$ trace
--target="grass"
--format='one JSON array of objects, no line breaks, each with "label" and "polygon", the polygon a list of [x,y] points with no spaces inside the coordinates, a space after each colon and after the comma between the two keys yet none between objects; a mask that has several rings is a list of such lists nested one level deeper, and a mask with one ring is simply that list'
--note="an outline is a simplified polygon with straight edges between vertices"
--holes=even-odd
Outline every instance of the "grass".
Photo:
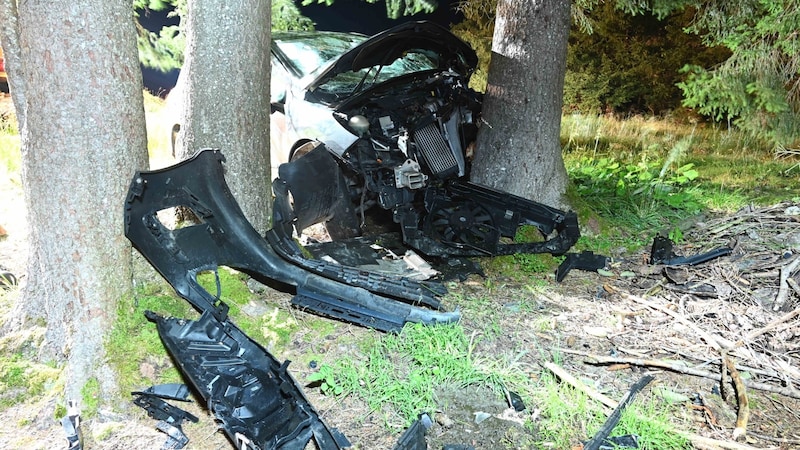
[{"label": "grass", "polygon": [[382,415],[387,426],[405,427],[415,420],[420,413],[436,411],[436,389],[443,386],[485,386],[502,395],[504,380],[523,376],[512,366],[498,363],[496,358],[488,358],[474,353],[476,336],[466,336],[463,326],[459,324],[449,324],[433,327],[417,324],[407,324],[400,334],[383,336],[370,342],[365,349],[363,360],[343,359],[326,362],[306,379],[310,382],[318,383],[323,392],[334,395],[356,395],[367,403],[371,411]]},{"label": "grass", "polygon": [[126,393],[143,389],[152,385],[180,381],[181,377],[165,350],[158,334],[155,324],[149,322],[144,315],[145,310],[151,310],[163,315],[179,317],[190,317],[195,315],[187,302],[178,298],[163,285],[149,284],[138,288],[134,298],[120,301],[117,308],[117,318],[106,345],[109,362],[117,374],[121,392]]},{"label": "grass", "polygon": [[20,352],[10,353],[3,352],[0,356],[0,409],[4,409],[30,398],[34,398],[39,396],[56,383],[61,371],[57,368],[51,365],[35,362]]},{"label": "grass", "polygon": [[148,145],[148,152],[152,168],[159,168],[171,164],[173,160],[172,153],[171,137],[173,124],[178,122],[178,115],[173,104],[167,105],[166,101],[145,91],[144,94],[144,105],[146,116],[146,122]]},{"label": "grass", "polygon": [[648,244],[657,233],[681,233],[680,226],[693,216],[709,212],[730,213],[749,204],[766,205],[800,198],[796,180],[800,172],[797,157],[782,157],[766,144],[748,135],[713,124],[696,123],[670,118],[629,117],[623,120],[607,117],[575,115],[563,116],[561,138],[565,162],[572,184],[569,195],[582,224],[593,223],[593,227],[583,227],[583,236],[576,246],[576,250],[590,250],[607,254],[640,248]]},{"label": "grass", "polygon": [[[247,285],[247,276],[239,272],[222,266],[218,271],[220,284],[221,298],[229,307],[229,315],[239,328],[249,336],[263,345],[272,352],[279,354],[290,341],[292,334],[299,326],[292,316],[285,309],[273,307],[269,308],[263,307],[263,301],[250,291]],[[198,275],[198,282],[209,292],[214,296],[216,292],[216,284],[214,272],[204,272]]]},{"label": "grass", "polygon": [[[362,358],[328,360],[305,379],[327,394],[339,397],[351,395],[362,399],[369,407],[371,412],[380,415],[388,429],[396,431],[411,424],[421,412],[435,413],[438,408],[437,392],[445,385],[462,389],[478,386],[487,387],[501,400],[506,389],[519,393],[528,405],[535,405],[536,419],[528,418],[526,425],[530,435],[518,439],[536,439],[535,448],[570,448],[593,435],[605,421],[605,416],[599,404],[581,392],[560,382],[548,372],[542,372],[537,381],[532,381],[520,365],[499,355],[486,355],[476,350],[480,335],[468,333],[461,324],[452,324],[433,327],[409,323],[398,335],[386,335],[368,345]],[[677,450],[690,448],[686,440],[679,436],[670,424],[670,406],[654,398],[645,401],[637,400],[625,411],[613,435],[637,434],[644,448]]]},{"label": "grass", "polygon": [[[791,158],[779,158],[775,150],[766,143],[734,130],[722,129],[719,125],[683,122],[676,119],[633,117],[622,120],[607,117],[569,115],[563,117],[561,138],[566,167],[572,176],[578,175],[578,186],[586,186],[586,171],[600,171],[590,178],[595,187],[607,188],[594,196],[587,194],[583,196],[584,200],[602,200],[601,196],[613,191],[619,181],[630,181],[632,177],[648,173],[652,178],[638,181],[637,187],[642,187],[641,181],[655,180],[672,187],[671,196],[683,194],[693,202],[693,207],[734,210],[748,203],[771,204],[797,196],[796,179],[800,170]],[[696,177],[681,184],[681,168],[688,165],[696,172]],[[623,168],[613,174],[600,161],[617,161]]]},{"label": "grass", "polygon": [[[607,418],[598,403],[573,387],[561,383],[551,374],[543,372],[535,394],[541,409],[541,421],[535,425],[535,432],[539,439],[537,448],[573,448],[581,441],[591,438],[601,427]],[[640,396],[624,410],[619,423],[614,429],[611,436],[637,435],[639,439],[640,449],[679,450],[692,448],[688,441],[678,433],[670,423],[670,406],[651,398],[644,401]]]},{"label": "grass", "polygon": [[[33,356],[37,353],[44,336],[44,328],[35,327],[19,332],[8,332],[0,337],[0,411],[29,399],[43,395],[47,391],[58,387],[62,370],[51,363],[37,361]],[[7,318],[19,296],[20,292],[18,288],[7,289],[0,289],[0,327],[5,327],[3,321]]]}]

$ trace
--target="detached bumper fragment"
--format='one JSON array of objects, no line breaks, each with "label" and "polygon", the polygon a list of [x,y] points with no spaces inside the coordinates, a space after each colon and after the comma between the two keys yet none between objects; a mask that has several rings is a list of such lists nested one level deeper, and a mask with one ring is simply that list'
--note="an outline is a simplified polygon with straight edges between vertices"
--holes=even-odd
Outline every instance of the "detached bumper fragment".
[{"label": "detached bumper fragment", "polygon": [[156,428],[168,435],[166,442],[162,445],[162,450],[175,450],[184,448],[189,440],[182,430],[182,425],[185,420],[197,423],[199,419],[187,411],[167,403],[165,399],[188,402],[189,389],[184,384],[166,384],[149,387],[147,390],[131,392],[134,397],[133,403],[146,411],[150,417],[157,420]]},{"label": "detached bumper fragment", "polygon": [[704,263],[717,258],[731,254],[733,249],[729,247],[720,247],[704,253],[690,256],[679,256],[674,253],[673,248],[673,243],[671,239],[658,235],[654,239],[651,249],[650,264],[677,265],[695,265]]},{"label": "detached bumper fragment", "polygon": [[287,371],[288,361],[281,364],[261,346],[250,338],[229,321],[220,321],[208,310],[196,321],[162,316],[147,310],[146,317],[155,323],[163,343],[181,370],[205,401],[210,412],[216,416],[229,439],[241,450],[303,450],[312,438],[320,450],[338,450],[351,446],[344,435],[328,428],[321,420],[296,383]]},{"label": "detached bumper fragment", "polygon": [[[220,292],[210,293],[197,282],[197,275],[204,271],[215,271],[220,265],[240,270],[261,281],[273,280],[295,288],[298,294],[292,302],[318,313],[384,331],[398,331],[407,321],[429,324],[454,322],[460,318],[459,312],[443,312],[417,306],[422,305],[438,306],[437,297],[444,289],[433,284],[421,284],[413,281],[383,276],[353,268],[305,259],[299,256],[299,250],[291,240],[274,230],[268,233],[269,241],[260,235],[245,218],[224,180],[224,156],[217,150],[202,150],[192,158],[165,169],[135,173],[126,199],[125,220],[125,234],[137,249],[172,286],[180,296],[188,301],[200,312],[210,311],[220,320],[226,320],[227,309],[220,300]],[[191,210],[198,222],[182,228],[170,229],[159,219],[158,212],[178,207]],[[322,302],[308,302],[310,296]]]}]

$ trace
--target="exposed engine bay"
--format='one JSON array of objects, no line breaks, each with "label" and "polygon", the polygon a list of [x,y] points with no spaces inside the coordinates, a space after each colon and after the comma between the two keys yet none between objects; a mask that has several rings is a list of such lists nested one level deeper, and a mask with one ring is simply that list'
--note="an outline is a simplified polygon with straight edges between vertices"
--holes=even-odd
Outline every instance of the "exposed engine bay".
[{"label": "exposed engine bay", "polygon": [[[311,151],[280,167],[275,185],[286,185],[275,192],[280,199],[282,189],[291,194],[292,202],[282,202],[295,211],[284,213],[292,220],[298,234],[309,225],[323,221],[332,239],[343,239],[359,236],[368,231],[364,228],[366,211],[374,207],[391,212],[393,221],[399,225],[406,243],[430,256],[458,255],[471,256],[487,256],[522,252],[564,254],[578,240],[577,215],[467,181],[470,168],[470,159],[480,120],[481,95],[467,87],[462,76],[452,71],[431,71],[398,78],[363,92],[338,106],[333,116],[358,139],[341,154],[320,143]],[[501,238],[513,238],[518,226],[535,225],[547,240],[533,244],[501,244]]]}]

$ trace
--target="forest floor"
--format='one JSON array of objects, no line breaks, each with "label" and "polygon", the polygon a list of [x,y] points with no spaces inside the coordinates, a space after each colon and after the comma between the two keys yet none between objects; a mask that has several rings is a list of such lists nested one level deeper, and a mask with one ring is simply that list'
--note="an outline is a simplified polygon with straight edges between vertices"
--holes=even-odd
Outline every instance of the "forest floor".
[{"label": "forest floor", "polygon": [[[648,264],[649,248],[630,254],[613,255],[613,262],[603,274],[573,270],[560,284],[551,278],[543,289],[534,289],[517,277],[498,276],[488,281],[477,276],[449,285],[448,307],[463,310],[462,323],[468,335],[485,333],[489,321],[495,331],[491,339],[481,339],[474,350],[485,355],[512,356],[535,378],[542,376],[557,353],[559,368],[612,399],[620,400],[634,382],[649,373],[656,378],[639,396],[674,394],[678,399],[671,418],[678,430],[694,437],[694,448],[800,448],[800,298],[798,266],[800,258],[800,205],[785,203],[771,207],[747,209],[724,217],[704,217],[684,232],[684,240],[675,253],[690,255],[721,246],[733,246],[733,254],[694,266],[667,267]],[[440,449],[446,444],[467,444],[476,449],[532,448],[531,430],[519,424],[527,419],[537,423],[541,409],[533,403],[523,412],[511,412],[508,405],[479,389],[442,388],[436,422],[428,432],[428,448]],[[0,448],[52,449],[67,448],[64,431],[54,418],[55,398],[41,397],[0,410]],[[317,389],[306,389],[306,395],[328,425],[342,431],[358,449],[391,449],[399,437],[358,398],[325,396]],[[166,436],[155,429],[155,421],[129,405],[120,405],[113,411],[101,411],[81,425],[87,449],[159,449]],[[379,332],[338,323],[330,334],[318,336],[302,328],[308,314],[289,307],[290,294],[269,290],[261,294],[265,303],[287,308],[301,327],[278,360],[304,361],[305,355],[322,353],[331,360],[353,357],[357,348],[348,344]],[[27,248],[23,198],[18,180],[0,179],[0,224],[6,232],[0,239],[0,264],[15,273],[24,284]],[[190,440],[187,449],[234,449],[207,412],[194,402],[188,408],[201,422],[183,426]],[[719,375],[743,374],[749,408],[746,437],[735,443],[732,437],[742,410],[728,375],[720,393]],[[288,367],[297,380],[303,380],[312,369],[294,363]],[[575,429],[574,449],[594,431]],[[734,372],[722,370],[725,357],[736,363]],[[488,412],[488,419],[476,424],[475,412]]]}]

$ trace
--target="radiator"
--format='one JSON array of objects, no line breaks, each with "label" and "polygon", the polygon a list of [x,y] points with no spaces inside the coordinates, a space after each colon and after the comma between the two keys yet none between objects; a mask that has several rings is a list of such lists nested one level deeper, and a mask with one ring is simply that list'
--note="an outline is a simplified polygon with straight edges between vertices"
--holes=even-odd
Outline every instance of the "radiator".
[{"label": "radiator", "polygon": [[426,164],[434,177],[442,179],[459,173],[459,165],[457,160],[436,122],[434,122],[415,131],[413,136],[418,150],[422,155]]}]

